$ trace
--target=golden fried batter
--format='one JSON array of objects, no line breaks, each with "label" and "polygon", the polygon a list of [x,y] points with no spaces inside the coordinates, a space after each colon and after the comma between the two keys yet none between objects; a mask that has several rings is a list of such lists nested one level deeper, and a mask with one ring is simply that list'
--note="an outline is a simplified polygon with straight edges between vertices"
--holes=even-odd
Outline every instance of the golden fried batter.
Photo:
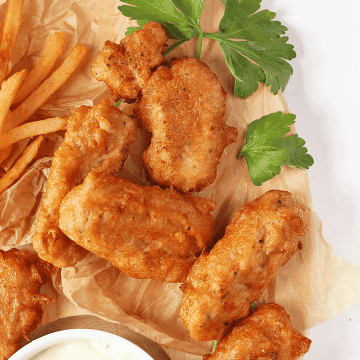
[{"label": "golden fried batter", "polygon": [[274,304],[266,304],[260,306],[245,319],[240,320],[236,322],[229,332],[220,340],[214,353],[210,355],[205,355],[203,360],[294,360],[308,352],[312,341],[300,333],[292,329],[290,317],[280,305]]},{"label": "golden fried batter", "polygon": [[182,287],[183,295],[183,305],[180,312],[181,323],[189,329],[191,337],[197,340],[213,340],[221,338],[234,321],[246,317],[249,313],[251,303],[259,298],[266,288],[274,279],[280,267],[284,265],[298,249],[299,241],[299,236],[306,234],[310,214],[310,210],[294,198],[291,193],[285,191],[271,190],[248,204],[244,205],[236,212],[223,237],[214,247],[209,254],[203,254],[194,264],[189,273],[186,282]]},{"label": "golden fried batter", "polygon": [[209,212],[215,210],[215,205],[213,201],[197,197],[182,195],[171,189],[163,190],[156,186],[152,187],[135,185],[123,178],[116,178],[111,175],[91,172],[86,178],[83,184],[73,189],[64,199],[60,208],[60,219],[59,223],[61,230],[78,244],[99,256],[108,260],[121,270],[130,276],[137,278],[147,278],[170,282],[185,282],[189,269],[201,252],[212,245],[214,226],[214,219]]},{"label": "golden fried batter", "polygon": [[202,62],[194,58],[182,58],[172,62],[170,69],[164,66],[159,67],[152,75],[134,109],[134,114],[152,134],[151,144],[143,154],[143,158],[152,180],[158,184],[171,186],[184,193],[188,194],[199,191],[212,183],[216,177],[217,165],[225,147],[237,140],[237,130],[224,124],[226,94],[220,83],[213,72]]},{"label": "golden fried batter", "polygon": [[79,107],[69,119],[68,128],[63,143],[55,153],[46,187],[46,193],[38,216],[35,235],[33,239],[33,246],[41,258],[59,267],[71,266],[82,259],[88,252],[65,236],[58,227],[59,209],[61,201],[72,188],[80,184],[91,170],[106,172],[110,173],[119,171],[127,157],[129,144],[135,140],[135,124],[131,118],[110,104],[109,100],[104,100],[93,108],[83,106]]},{"label": "golden fried batter", "polygon": [[0,250],[0,359],[9,357],[20,348],[20,342],[22,337],[28,339],[28,335],[40,324],[42,318],[43,312],[41,305],[55,300],[45,295],[39,293],[41,285],[50,280],[54,267],[50,264],[45,262],[40,259],[33,259],[26,251],[22,251],[15,249],[7,251]]},{"label": "golden fried batter", "polygon": [[150,22],[145,25],[143,29],[137,31],[121,40],[120,44],[116,44],[110,41],[106,41],[104,47],[93,63],[91,69],[92,74],[98,81],[104,81],[110,90],[111,94],[116,101],[122,98],[128,102],[133,102],[150,77],[151,69],[161,64],[164,60],[162,54],[165,50],[164,46],[168,40],[166,34],[161,24],[154,22]]}]

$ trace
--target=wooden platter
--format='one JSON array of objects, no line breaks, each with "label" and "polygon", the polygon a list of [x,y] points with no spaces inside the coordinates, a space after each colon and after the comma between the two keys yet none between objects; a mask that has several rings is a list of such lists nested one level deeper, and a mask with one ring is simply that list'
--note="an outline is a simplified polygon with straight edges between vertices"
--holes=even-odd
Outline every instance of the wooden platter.
[{"label": "wooden platter", "polygon": [[[229,221],[234,211],[238,206],[259,196],[270,189],[278,189],[291,191],[301,201],[312,208],[311,190],[307,173],[300,170],[286,168],[282,170],[282,174],[260,187],[256,187],[251,184],[244,159],[236,160],[236,155],[244,142],[246,126],[252,121],[272,112],[278,111],[289,112],[282,94],[275,96],[262,84],[257,93],[245,100],[236,98],[232,95],[233,79],[226,68],[221,54],[216,46],[207,39],[204,39],[202,60],[215,72],[223,86],[229,95],[227,102],[227,125],[238,127],[239,133],[239,141],[226,151],[228,158],[232,158],[232,162],[220,164],[218,172],[221,174],[212,187],[204,191],[204,197],[222,196],[214,188],[230,174],[237,180],[231,182],[232,190],[235,195],[220,206],[216,215],[219,221],[225,226]],[[143,348],[155,359],[166,359],[166,353],[171,360],[202,360],[202,356],[194,355],[160,345],[131,330],[120,324],[114,324],[90,315],[88,311],[78,307],[62,294],[55,294],[52,289],[47,289],[47,294],[58,298],[55,302],[44,306],[44,315],[41,327],[33,334],[33,338],[58,330],[74,328],[95,328],[117,334],[147,348]],[[222,12],[217,3],[208,0],[204,12],[204,18],[213,19],[213,24],[217,24]],[[191,42],[176,50],[172,56],[194,56],[195,43]],[[204,31],[217,31],[209,21],[205,26]]]},{"label": "wooden platter", "polygon": [[[30,341],[52,332],[69,329],[93,329],[105,331],[122,337],[132,342],[140,347],[156,360],[202,360],[202,356],[193,355],[181,351],[163,347],[141,335],[129,329],[125,326],[106,321],[92,315],[88,315],[88,312],[77,307],[68,300],[65,296],[58,294],[56,301],[43,307],[44,311],[44,315],[42,323],[43,325],[37,328],[30,336]],[[45,292],[52,296],[55,294],[50,289],[45,289]],[[22,345],[27,343],[24,339]]]}]

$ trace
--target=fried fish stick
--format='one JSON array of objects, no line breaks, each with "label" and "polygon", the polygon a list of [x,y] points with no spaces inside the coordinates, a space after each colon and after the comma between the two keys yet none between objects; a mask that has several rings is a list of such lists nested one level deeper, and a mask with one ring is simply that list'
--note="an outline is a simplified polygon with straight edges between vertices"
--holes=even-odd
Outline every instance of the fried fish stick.
[{"label": "fried fish stick", "polygon": [[298,249],[300,236],[306,233],[311,211],[292,196],[289,192],[277,190],[271,190],[248,204],[242,206],[235,214],[231,222],[227,227],[224,237],[218,241],[210,253],[201,255],[191,269],[185,283],[182,287],[183,295],[183,303],[180,313],[181,322],[190,332],[191,337],[197,340],[213,340],[220,339],[233,323],[249,314],[251,303],[260,298],[265,289],[275,278],[278,271],[292,256]]},{"label": "fried fish stick", "polygon": [[8,358],[20,348],[20,342],[22,337],[28,339],[28,335],[40,324],[43,313],[41,305],[55,300],[45,295],[40,294],[40,287],[45,283],[51,280],[54,267],[38,258],[32,258],[29,253],[15,249],[7,251],[0,250],[0,360],[4,357]]},{"label": "fried fish stick", "polygon": [[110,101],[106,99],[94,107],[80,106],[68,120],[68,129],[63,143],[55,153],[46,187],[46,193],[37,219],[36,230],[33,240],[33,246],[41,258],[60,268],[73,265],[85,257],[88,251],[75,243],[62,233],[58,226],[60,204],[63,199],[72,188],[82,183],[88,173],[92,170],[111,173],[119,171],[127,157],[129,144],[135,140],[135,123],[131,118],[110,104]]},{"label": "fried fish stick", "polygon": [[213,182],[216,177],[218,163],[225,148],[237,140],[237,129],[226,125],[224,121],[226,93],[213,72],[202,62],[193,58],[184,58],[173,60],[170,68],[163,66],[159,67],[152,75],[134,108],[134,114],[152,134],[151,143],[144,153],[143,158],[146,166],[154,183],[173,187],[179,191],[188,194],[200,191]]},{"label": "fried fish stick", "polygon": [[111,94],[115,100],[123,99],[128,102],[132,102],[136,100],[140,91],[145,85],[150,77],[151,69],[161,64],[164,60],[162,54],[165,50],[164,46],[167,41],[167,37],[162,25],[156,22],[150,22],[145,25],[143,29],[137,31],[121,40],[120,44],[116,44],[110,41],[106,41],[103,49],[93,63],[91,69],[92,74],[97,80],[105,82],[109,89]]},{"label": "fried fish stick", "polygon": [[170,282],[184,282],[191,266],[204,249],[209,248],[212,244],[215,221],[210,212],[215,210],[215,203],[211,200],[183,195],[172,189],[163,190],[156,186],[152,187],[136,185],[123,178],[116,178],[111,175],[91,172],[86,178],[83,184],[76,187],[65,197],[61,204],[59,225],[62,231],[78,244],[99,256],[108,260],[122,271],[135,278],[152,279]]},{"label": "fried fish stick", "polygon": [[272,360],[294,360],[308,352],[312,341],[293,329],[291,324],[290,317],[280,305],[274,304],[265,304],[260,306],[245,319],[237,321],[227,334],[220,340],[214,353],[210,355],[205,355],[203,360],[247,360],[251,359]]}]

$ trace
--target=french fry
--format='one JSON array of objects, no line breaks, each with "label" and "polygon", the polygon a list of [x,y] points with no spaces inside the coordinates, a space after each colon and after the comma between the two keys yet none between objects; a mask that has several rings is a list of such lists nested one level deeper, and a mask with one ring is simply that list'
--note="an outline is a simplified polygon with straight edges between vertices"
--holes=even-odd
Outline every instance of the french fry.
[{"label": "french fry", "polygon": [[12,185],[18,178],[24,170],[29,163],[34,159],[38,152],[40,146],[43,139],[43,135],[38,136],[24,151],[20,158],[16,162],[12,168],[0,179],[0,195]]},{"label": "french fry", "polygon": [[3,82],[0,92],[0,133],[1,135],[3,125],[17,91],[27,74],[27,70],[23,70],[14,74],[9,78]]},{"label": "french fry", "polygon": [[13,112],[9,112],[3,127],[3,131],[7,131],[24,123],[39,107],[43,105],[54,92],[69,78],[81,61],[87,51],[85,47],[81,45],[76,45],[58,69],[53,72],[51,76],[47,79],[28,97],[22,102],[20,106],[16,108]]},{"label": "french fry", "polygon": [[24,0],[9,0],[8,5],[1,36],[0,47],[0,87],[7,74],[9,61],[12,55],[13,50],[15,42],[21,23]]},{"label": "french fry", "polygon": [[14,144],[13,143],[13,148],[9,156],[2,162],[1,167],[6,171],[7,171],[12,167],[22,154],[27,146],[31,141],[31,139],[30,138],[26,138]]},{"label": "french fry", "polygon": [[13,145],[9,145],[11,146],[8,146],[0,150],[0,165],[8,158],[13,148]]},{"label": "french fry", "polygon": [[50,35],[44,49],[40,59],[36,65],[29,73],[25,80],[22,84],[15,97],[13,101],[14,104],[20,102],[30,95],[43,81],[46,77],[52,68],[55,62],[62,52],[64,43],[64,33],[57,32]]},{"label": "french fry", "polygon": [[59,118],[58,116],[54,118],[50,118],[45,120],[41,120],[28,123],[25,124],[10,130],[0,135],[0,150],[16,142],[25,138],[30,137],[36,136],[60,130],[66,130],[66,126],[68,119]]},{"label": "french fry", "polygon": [[0,179],[7,173],[2,169],[0,167]]}]

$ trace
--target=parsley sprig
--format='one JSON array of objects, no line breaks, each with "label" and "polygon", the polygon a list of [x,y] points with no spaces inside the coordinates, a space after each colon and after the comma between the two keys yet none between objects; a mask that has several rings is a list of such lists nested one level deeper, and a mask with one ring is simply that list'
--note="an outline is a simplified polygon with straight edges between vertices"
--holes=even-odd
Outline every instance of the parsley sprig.
[{"label": "parsley sprig", "polygon": [[[257,90],[260,82],[270,86],[271,91],[275,94],[280,90],[284,90],[293,71],[292,67],[286,60],[292,60],[296,55],[292,45],[287,43],[288,37],[284,35],[287,29],[278,21],[274,20],[276,14],[267,10],[259,11],[261,0],[226,0],[225,11],[220,23],[218,33],[204,33],[200,26],[200,17],[206,0],[124,0],[128,5],[119,6],[119,10],[126,16],[137,21],[140,26],[151,21],[156,21],[162,24],[167,31],[169,38],[178,40],[167,52],[196,36],[199,37],[197,55],[200,59],[202,40],[205,37],[218,41],[230,71],[235,78],[234,94],[245,99]],[[132,27],[127,30],[127,35],[139,29],[139,27]]]},{"label": "parsley sprig", "polygon": [[[205,0],[124,0],[128,5],[119,6],[119,10],[126,16],[138,22],[139,27],[129,27],[126,35],[131,34],[150,21],[157,21],[165,27],[169,38],[177,40],[166,53],[194,37],[199,37],[197,57],[200,58],[203,37],[207,37],[218,42],[230,71],[235,78],[234,95],[245,98],[256,92],[260,83],[265,83],[274,94],[284,90],[293,71],[292,66],[286,61],[293,59],[296,55],[292,45],[287,43],[288,37],[284,35],[287,30],[279,21],[275,21],[276,14],[267,10],[260,10],[261,0],[221,0],[225,5],[225,10],[217,33],[204,33],[200,26],[200,20]],[[303,169],[307,169],[315,162],[304,146],[305,141],[296,135],[284,136],[290,131],[289,126],[295,122],[295,115],[278,112],[264,117],[251,123],[247,129],[246,142],[238,157],[244,156],[247,163],[251,179],[254,184],[259,186],[279,173],[282,165]]]},{"label": "parsley sprig", "polygon": [[285,136],[290,130],[289,126],[295,123],[295,114],[284,114],[280,111],[265,116],[250,123],[247,130],[246,137],[246,142],[237,158],[244,156],[246,161],[251,179],[254,185],[261,186],[263,182],[268,180],[279,174],[282,165],[300,169],[308,169],[315,162],[311,155],[307,153],[306,147],[304,147],[305,141],[297,135]]}]

